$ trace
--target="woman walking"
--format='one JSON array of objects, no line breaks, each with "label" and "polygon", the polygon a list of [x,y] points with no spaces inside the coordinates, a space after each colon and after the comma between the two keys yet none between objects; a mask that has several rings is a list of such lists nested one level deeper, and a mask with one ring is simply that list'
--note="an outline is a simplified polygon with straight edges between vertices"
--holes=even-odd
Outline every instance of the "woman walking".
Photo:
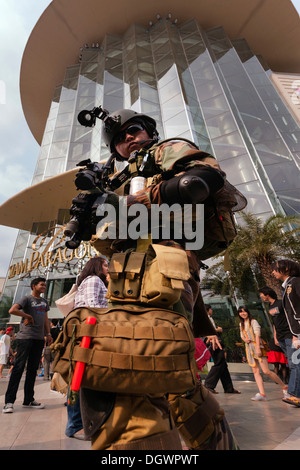
[{"label": "woman walking", "polygon": [[259,391],[251,400],[256,401],[263,401],[267,400],[264,387],[263,379],[261,375],[259,365],[264,373],[272,380],[281,386],[285,396],[287,393],[287,387],[275,373],[269,369],[267,358],[267,352],[261,339],[261,328],[258,322],[251,315],[248,309],[244,307],[239,307],[238,312],[240,319],[240,330],[241,338],[245,343],[246,355],[248,364],[252,367],[253,374]]}]

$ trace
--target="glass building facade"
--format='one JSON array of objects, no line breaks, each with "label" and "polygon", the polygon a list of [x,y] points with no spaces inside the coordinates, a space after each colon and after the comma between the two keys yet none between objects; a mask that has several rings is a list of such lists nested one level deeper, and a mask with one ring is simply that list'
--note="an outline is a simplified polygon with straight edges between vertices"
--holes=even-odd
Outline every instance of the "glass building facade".
[{"label": "glass building facade", "polygon": [[[230,181],[246,196],[248,203],[247,210],[265,219],[274,213],[289,214],[300,213],[300,180],[299,176],[300,148],[300,128],[271,81],[269,68],[262,58],[254,55],[244,39],[231,41],[222,27],[205,30],[193,19],[182,24],[173,22],[169,19],[160,19],[147,28],[134,24],[121,36],[107,34],[102,43],[84,45],[80,51],[77,65],[67,64],[64,82],[56,86],[32,183],[36,183],[75,167],[82,160],[89,158],[93,161],[104,161],[110,156],[102,139],[100,122],[93,128],[84,128],[76,121],[79,111],[101,105],[111,112],[125,107],[150,115],[156,120],[160,138],[183,137],[194,141],[201,149],[214,155]],[[61,208],[56,220],[35,224],[31,233],[19,231],[4,289],[1,308],[28,293],[31,278],[44,274],[49,279],[47,296],[51,304],[50,316],[59,317],[54,301],[70,288],[76,275],[94,251],[85,243],[74,253],[64,250],[60,229],[68,218],[68,208]]]}]

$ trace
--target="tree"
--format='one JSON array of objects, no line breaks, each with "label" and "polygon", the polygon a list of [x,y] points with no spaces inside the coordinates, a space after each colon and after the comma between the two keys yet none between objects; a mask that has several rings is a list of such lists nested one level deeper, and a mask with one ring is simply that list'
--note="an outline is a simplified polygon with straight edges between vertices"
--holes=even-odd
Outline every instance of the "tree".
[{"label": "tree", "polygon": [[236,284],[241,285],[241,281],[249,269],[254,274],[254,278],[275,290],[280,297],[281,295],[281,286],[278,282],[271,274],[271,264],[278,259],[283,258],[289,258],[300,261],[300,236],[300,218],[296,216],[291,216],[277,215],[269,217],[265,222],[260,218],[251,213],[241,212],[242,224],[237,226],[237,235],[235,239],[228,249],[232,274],[231,279],[234,285]]}]

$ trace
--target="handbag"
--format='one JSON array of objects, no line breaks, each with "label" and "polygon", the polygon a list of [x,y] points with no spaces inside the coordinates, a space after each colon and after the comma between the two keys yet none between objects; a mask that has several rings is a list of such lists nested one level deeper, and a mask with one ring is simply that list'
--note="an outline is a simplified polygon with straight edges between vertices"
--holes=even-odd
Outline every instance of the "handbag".
[{"label": "handbag", "polygon": [[211,357],[211,354],[205,343],[203,342],[201,338],[195,338],[195,358],[198,370],[199,369],[202,373],[205,366]]},{"label": "handbag", "polygon": [[78,288],[77,284],[73,284],[69,292],[64,296],[59,299],[56,300],[55,303],[57,307],[65,317],[70,311],[74,309],[75,298]]},{"label": "handbag", "polygon": [[270,350],[270,348],[268,344],[265,340],[261,338],[261,348],[262,348],[267,352],[271,351]]}]

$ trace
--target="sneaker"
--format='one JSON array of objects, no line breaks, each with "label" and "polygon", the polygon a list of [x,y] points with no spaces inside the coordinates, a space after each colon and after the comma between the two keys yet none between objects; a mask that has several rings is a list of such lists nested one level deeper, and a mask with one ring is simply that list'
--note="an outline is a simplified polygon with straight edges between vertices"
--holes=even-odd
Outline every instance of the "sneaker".
[{"label": "sneaker", "polygon": [[26,405],[26,404],[21,405],[24,407],[27,407],[35,409],[42,409],[46,406],[44,404],[40,403],[39,403],[34,400],[30,403]]},{"label": "sneaker", "polygon": [[294,397],[295,396],[291,396],[289,397],[285,397],[281,400],[284,401],[286,403],[293,405],[297,407],[300,407],[300,398]]},{"label": "sneaker", "polygon": [[71,436],[70,437],[81,440],[85,440],[85,435],[83,430],[84,429],[80,430],[75,433]]},{"label": "sneaker", "polygon": [[288,393],[287,389],[283,389],[283,394],[284,398],[289,398],[292,396]]},{"label": "sneaker", "polygon": [[13,405],[12,403],[8,403],[4,405],[2,412],[5,413],[13,413]]},{"label": "sneaker", "polygon": [[258,393],[253,397],[252,396],[251,400],[256,401],[267,401],[267,398],[259,393]]}]

